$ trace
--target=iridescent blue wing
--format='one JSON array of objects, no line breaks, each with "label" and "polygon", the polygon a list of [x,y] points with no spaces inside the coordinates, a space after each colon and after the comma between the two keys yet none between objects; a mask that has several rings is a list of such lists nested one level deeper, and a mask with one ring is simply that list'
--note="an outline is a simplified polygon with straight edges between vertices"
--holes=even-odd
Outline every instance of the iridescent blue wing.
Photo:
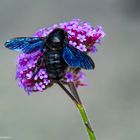
[{"label": "iridescent blue wing", "polygon": [[20,51],[24,53],[30,53],[35,52],[39,50],[42,50],[45,44],[45,42],[42,38],[34,37],[21,37],[17,38],[14,38],[6,41],[5,43],[5,47],[15,51]]},{"label": "iridescent blue wing", "polygon": [[85,69],[94,69],[95,65],[91,58],[85,53],[80,51],[80,50],[77,49],[71,46],[68,45],[63,48],[63,53],[62,55],[65,61],[70,67],[75,68],[77,67]]}]

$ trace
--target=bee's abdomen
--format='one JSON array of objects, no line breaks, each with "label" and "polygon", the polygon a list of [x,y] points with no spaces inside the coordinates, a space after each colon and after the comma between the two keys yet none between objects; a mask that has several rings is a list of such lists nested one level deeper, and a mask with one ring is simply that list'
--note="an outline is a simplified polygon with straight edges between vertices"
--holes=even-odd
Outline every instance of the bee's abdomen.
[{"label": "bee's abdomen", "polygon": [[47,51],[45,55],[46,55],[46,64],[45,64],[46,66],[46,70],[50,79],[57,80],[61,79],[64,75],[65,73],[66,67],[67,69],[67,64],[65,62],[62,57],[62,55],[60,51],[54,51],[50,50],[52,51]]}]

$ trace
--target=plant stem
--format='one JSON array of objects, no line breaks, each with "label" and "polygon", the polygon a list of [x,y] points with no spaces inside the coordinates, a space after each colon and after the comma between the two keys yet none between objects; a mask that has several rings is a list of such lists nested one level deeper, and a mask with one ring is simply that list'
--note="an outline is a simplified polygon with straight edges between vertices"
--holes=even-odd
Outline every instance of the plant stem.
[{"label": "plant stem", "polygon": [[71,92],[71,94],[69,91],[63,84],[61,81],[59,81],[57,82],[59,86],[63,89],[72,100],[75,104],[77,107],[79,111],[85,126],[90,139],[91,140],[96,140],[96,138],[94,132],[91,127],[90,123],[86,114],[86,112],[83,106],[77,91],[75,87],[74,83],[72,83],[72,82],[68,84],[69,88]]},{"label": "plant stem", "polygon": [[96,140],[95,134],[94,133],[92,129],[89,121],[84,108],[83,105],[79,104],[76,105],[80,113],[85,126],[90,139],[91,140]]}]

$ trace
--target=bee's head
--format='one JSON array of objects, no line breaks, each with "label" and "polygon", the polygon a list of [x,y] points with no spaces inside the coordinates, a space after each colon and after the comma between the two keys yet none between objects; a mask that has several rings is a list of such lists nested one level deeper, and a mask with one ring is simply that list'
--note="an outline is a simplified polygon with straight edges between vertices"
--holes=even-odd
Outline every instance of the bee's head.
[{"label": "bee's head", "polygon": [[68,35],[67,36],[67,32],[62,29],[58,28],[54,29],[48,36],[46,42],[47,43],[49,48],[52,49],[58,49],[62,48],[64,43],[65,43],[66,40]]}]

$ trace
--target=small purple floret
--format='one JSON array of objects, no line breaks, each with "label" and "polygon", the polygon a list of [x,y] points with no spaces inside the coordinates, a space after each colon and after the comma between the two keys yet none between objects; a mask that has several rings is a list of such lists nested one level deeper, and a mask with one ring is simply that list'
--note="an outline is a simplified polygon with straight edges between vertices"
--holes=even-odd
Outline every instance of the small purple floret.
[{"label": "small purple floret", "polygon": [[69,73],[66,73],[65,77],[67,82],[73,82],[74,80],[74,74],[71,72],[67,72]]},{"label": "small purple floret", "polygon": [[81,44],[78,46],[76,46],[76,48],[83,52],[86,52],[87,50],[85,45]]}]

